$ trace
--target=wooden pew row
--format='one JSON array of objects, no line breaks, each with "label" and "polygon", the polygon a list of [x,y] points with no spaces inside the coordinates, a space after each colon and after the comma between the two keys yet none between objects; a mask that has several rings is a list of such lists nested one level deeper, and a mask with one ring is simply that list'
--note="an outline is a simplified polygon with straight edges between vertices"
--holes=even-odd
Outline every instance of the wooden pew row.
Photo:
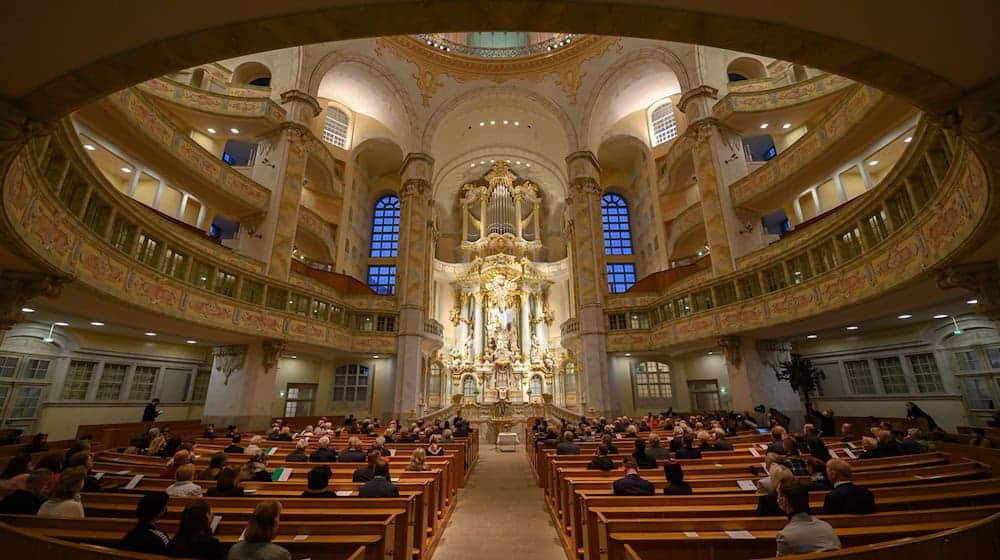
[{"label": "wooden pew row", "polygon": [[[574,491],[574,503],[570,510],[568,525],[564,525],[563,536],[569,549],[583,552],[585,536],[596,532],[596,522],[591,512],[598,507],[604,512],[625,511],[634,515],[637,507],[642,507],[642,516],[683,517],[717,517],[721,515],[736,517],[755,517],[758,499],[757,493],[678,496],[665,496],[621,497],[612,495],[610,488],[597,491],[580,490]],[[959,507],[1000,503],[1000,478],[921,485],[906,485],[872,488],[879,511],[888,511],[940,507]],[[815,511],[820,511],[827,492],[810,492],[810,502]],[[626,508],[618,510],[608,508]]]},{"label": "wooden pew row", "polygon": [[184,439],[192,439],[201,435],[204,430],[201,419],[191,419],[189,420],[157,421],[152,423],[144,422],[93,424],[77,425],[76,440],[88,434],[93,437],[93,443],[100,443],[103,448],[111,449],[128,446],[132,438],[145,434],[152,425],[162,429],[169,428],[171,433],[179,435]]},{"label": "wooden pew row", "polygon": [[[669,550],[671,560],[692,560],[706,558],[746,559],[773,555],[776,548],[775,536],[787,522],[783,517],[770,518],[728,519],[721,518],[664,520],[640,518],[608,520],[601,537],[604,545],[599,553],[590,558],[605,560],[623,560],[627,558],[624,544],[630,544],[635,555],[661,558],[663,550]],[[997,506],[966,508],[950,508],[905,512],[891,512],[866,515],[845,515],[819,516],[832,525],[843,546],[852,546],[877,542],[889,539],[922,536],[958,527],[987,518],[997,512]],[[730,535],[727,531],[747,531],[751,537],[740,538]],[[652,556],[656,550],[661,555]]]},{"label": "wooden pew row", "polygon": [[[421,504],[419,494],[411,492],[401,493],[401,497],[376,499],[352,497],[322,498],[300,498],[298,491],[294,496],[257,494],[240,498],[203,497],[211,505],[214,515],[222,515],[223,521],[246,524],[257,501],[267,498],[280,500],[283,507],[281,515],[283,530],[292,531],[296,534],[304,534],[297,527],[316,521],[376,521],[392,515],[396,516],[395,549],[408,551],[418,559],[427,559],[437,539],[428,536],[426,520],[420,513]],[[82,500],[88,518],[128,518],[133,515],[138,494],[131,493],[83,493]],[[177,521],[185,505],[196,498],[171,497],[164,520]]]}]

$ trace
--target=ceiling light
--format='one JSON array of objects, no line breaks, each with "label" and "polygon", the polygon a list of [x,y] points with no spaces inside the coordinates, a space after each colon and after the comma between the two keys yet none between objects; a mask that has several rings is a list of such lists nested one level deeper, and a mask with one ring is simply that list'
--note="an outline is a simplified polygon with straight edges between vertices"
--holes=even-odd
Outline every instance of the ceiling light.
[{"label": "ceiling light", "polygon": [[518,159],[515,163],[518,165],[522,164],[521,163],[520,159],[519,161]]},{"label": "ceiling light", "polygon": [[289,356],[289,358],[293,359],[297,359],[297,355],[293,355]]},{"label": "ceiling light", "polygon": [[91,151],[92,151],[96,150],[95,146],[94,146],[91,144],[86,144],[83,146],[86,150]]},{"label": "ceiling light", "polygon": [[769,124],[768,123],[764,123],[759,126],[760,129],[764,129],[768,128]]},{"label": "ceiling light", "polygon": [[496,160],[491,159],[490,162],[491,164],[496,162],[494,161]]},{"label": "ceiling light", "polygon": [[490,123],[490,125],[495,125],[496,123],[496,121],[495,120],[491,120]]},{"label": "ceiling light", "polygon": [[971,299],[966,301],[966,303],[972,305],[979,304],[978,299]]},{"label": "ceiling light", "polygon": [[712,351],[710,351],[707,353],[709,356],[714,355],[714,352]]},{"label": "ceiling light", "polygon": [[875,166],[879,164],[879,160],[872,160],[868,162],[869,167],[870,166]]},{"label": "ceiling light", "polygon": [[479,164],[484,165],[485,163],[485,161],[480,161]]},{"label": "ceiling light", "polygon": [[530,168],[531,166],[531,164],[530,163],[526,163],[525,165]]},{"label": "ceiling light", "polygon": [[54,325],[56,326],[65,327],[69,326],[69,323],[65,322],[55,322]]},{"label": "ceiling light", "polygon": [[475,164],[474,162],[470,164],[470,167],[474,167],[476,166],[476,162]]},{"label": "ceiling light", "polygon": [[933,319],[943,319],[948,317],[948,315],[946,314],[938,314],[933,316]]},{"label": "ceiling light", "polygon": [[846,330],[852,331],[857,330],[861,327],[854,325],[853,325],[851,326],[846,327]]},{"label": "ceiling light", "polygon": [[34,313],[35,311],[35,309],[26,307],[22,307],[24,308],[21,308],[21,312],[26,313]]},{"label": "ceiling light", "polygon": [[904,143],[910,143],[912,140],[912,136],[909,136],[904,139]]},{"label": "ceiling light", "polygon": [[514,121],[514,126],[519,126],[519,121]]},{"label": "ceiling light", "polygon": [[507,120],[503,120],[503,124],[505,125],[509,124],[509,121]]},{"label": "ceiling light", "polygon": [[197,341],[195,340],[186,340],[186,343],[189,344],[197,344]]},{"label": "ceiling light", "polygon": [[483,121],[482,120],[479,124],[480,127],[485,126],[485,122]]},{"label": "ceiling light", "polygon": [[216,132],[216,129],[211,127],[206,129],[208,133],[213,134],[217,133]]},{"label": "ceiling light", "polygon": [[806,339],[817,339],[818,337],[819,336],[815,334],[814,334],[807,335]]},{"label": "ceiling light", "polygon": [[122,172],[127,174],[132,172],[132,169],[128,167],[122,167],[120,168]]},{"label": "ceiling light", "polygon": [[787,129],[791,127],[792,126],[791,123],[784,123],[782,126],[783,129]]},{"label": "ceiling light", "polygon": [[239,129],[235,128],[230,128],[230,132],[234,134],[238,134],[240,133]]},{"label": "ceiling light", "polygon": [[624,356],[626,357],[630,357],[633,355],[630,353],[625,353]]},{"label": "ceiling light", "polygon": [[145,332],[144,335],[149,337],[153,337],[157,336],[157,333],[153,332]]},{"label": "ceiling light", "polygon": [[508,159],[504,161],[509,164],[510,162],[511,164],[511,160]]},{"label": "ceiling light", "polygon": [[912,318],[914,316],[911,314],[902,314],[897,316],[897,319],[903,320]]},{"label": "ceiling light", "polygon": [[104,326],[105,324],[105,323],[97,321],[94,321],[90,322],[90,325],[95,326]]},{"label": "ceiling light", "polygon": [[375,359],[379,359],[380,356],[378,355],[373,355],[372,358]]}]

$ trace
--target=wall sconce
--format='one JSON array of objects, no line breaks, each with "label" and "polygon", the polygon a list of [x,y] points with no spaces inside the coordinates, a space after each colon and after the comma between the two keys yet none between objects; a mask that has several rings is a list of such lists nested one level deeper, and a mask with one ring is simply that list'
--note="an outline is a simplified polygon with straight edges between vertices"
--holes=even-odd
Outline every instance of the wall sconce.
[{"label": "wall sconce", "polygon": [[723,161],[726,165],[727,164],[738,159],[738,156],[736,152],[733,152],[730,157]]},{"label": "wall sconce", "polygon": [[752,223],[748,223],[750,224],[747,224],[737,232],[740,234],[748,234],[752,232],[754,228],[754,224]]},{"label": "wall sconce", "polygon": [[261,164],[272,168],[272,169],[276,168],[276,164],[270,162],[268,158],[264,157],[261,161]]}]

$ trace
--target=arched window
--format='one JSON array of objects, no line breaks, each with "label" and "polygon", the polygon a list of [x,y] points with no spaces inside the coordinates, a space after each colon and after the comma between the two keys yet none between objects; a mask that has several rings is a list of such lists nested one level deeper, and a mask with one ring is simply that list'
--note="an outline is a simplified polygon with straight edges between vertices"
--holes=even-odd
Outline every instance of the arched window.
[{"label": "arched window", "polygon": [[428,387],[428,393],[431,395],[440,395],[441,387],[441,364],[437,362],[433,362],[430,367]]},{"label": "arched window", "polygon": [[470,376],[465,376],[462,380],[462,387],[463,395],[468,398],[472,398],[475,397],[476,381],[474,377]]},{"label": "arched window", "polygon": [[530,382],[529,389],[532,396],[540,396],[543,391],[543,383],[541,375],[535,375],[530,378]]},{"label": "arched window", "polygon": [[[395,258],[398,253],[399,221],[400,217],[400,200],[394,195],[387,195],[378,200],[374,208],[370,256],[374,258]],[[396,264],[370,264],[368,270],[368,286],[379,295],[391,295],[395,294],[396,276]]]},{"label": "arched window", "polygon": [[624,198],[614,193],[607,193],[602,197],[601,208],[603,235],[606,255],[629,255],[633,254],[630,228],[628,207]]},{"label": "arched window", "polygon": [[650,117],[653,142],[654,146],[673,139],[677,136],[677,130],[676,119],[672,104],[668,101],[660,105],[653,110]]},{"label": "arched window", "polygon": [[330,106],[327,108],[322,137],[323,141],[334,145],[341,148],[346,148],[349,123],[349,117],[345,112],[336,107]]}]

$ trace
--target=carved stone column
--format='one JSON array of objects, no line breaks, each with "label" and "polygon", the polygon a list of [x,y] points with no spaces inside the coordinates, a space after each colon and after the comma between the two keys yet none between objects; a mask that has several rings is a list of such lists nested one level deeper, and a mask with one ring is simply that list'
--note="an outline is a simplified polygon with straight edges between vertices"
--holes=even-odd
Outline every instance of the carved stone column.
[{"label": "carved stone column", "polygon": [[31,299],[42,296],[51,298],[59,296],[65,280],[59,277],[42,273],[10,271],[0,271],[0,345],[6,334],[14,324],[27,320],[21,310]]},{"label": "carved stone column", "polygon": [[939,272],[938,284],[940,288],[945,289],[963,288],[974,293],[978,301],[977,306],[977,311],[988,317],[1000,325],[1000,267],[992,261],[961,264],[944,269]]},{"label": "carved stone column", "polygon": [[600,168],[592,152],[576,152],[566,157],[569,179],[569,197],[566,204],[572,224],[567,239],[576,289],[577,316],[580,323],[581,354],[577,357],[582,370],[578,372],[578,395],[603,414],[611,413],[611,393],[608,375],[604,313],[605,294],[607,289],[600,202],[602,192],[599,182]]},{"label": "carved stone column", "polygon": [[203,421],[223,426],[236,423],[242,431],[264,429],[269,425],[272,414],[272,404],[276,397],[277,363],[284,346],[284,341],[267,340],[251,344],[217,347],[213,349],[213,361],[209,386],[203,413]]},{"label": "carved stone column", "polygon": [[393,412],[400,416],[417,409],[421,376],[423,329],[428,303],[432,259],[433,201],[431,197],[430,181],[433,171],[433,159],[426,154],[410,153],[404,160],[401,172],[400,207],[400,230],[399,255],[397,261],[397,297],[400,304],[399,334],[397,338],[397,353]]}]

